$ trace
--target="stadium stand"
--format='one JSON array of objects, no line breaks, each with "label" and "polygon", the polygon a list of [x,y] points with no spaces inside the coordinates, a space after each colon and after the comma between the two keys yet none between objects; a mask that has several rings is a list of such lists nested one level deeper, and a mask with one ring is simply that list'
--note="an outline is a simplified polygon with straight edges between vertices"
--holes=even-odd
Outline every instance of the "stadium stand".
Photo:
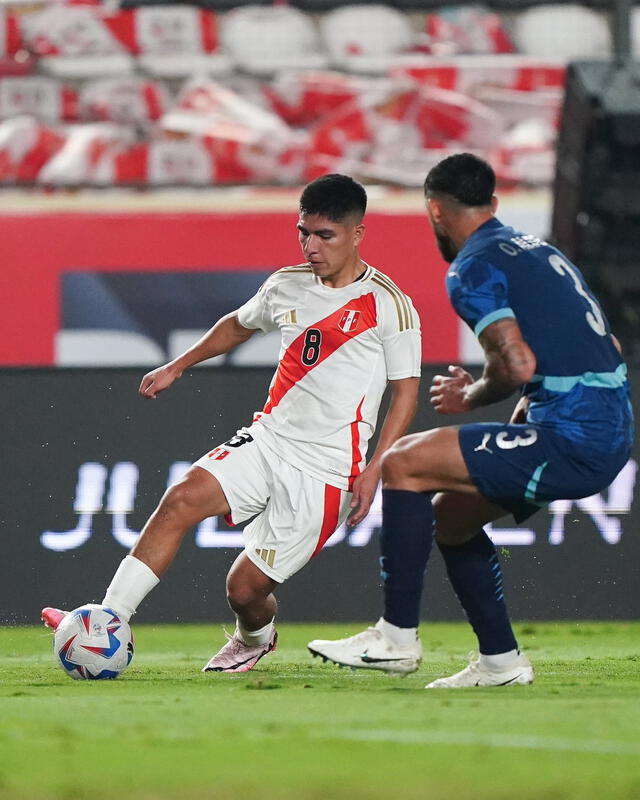
[{"label": "stadium stand", "polygon": [[[370,180],[415,186],[421,174],[450,150],[465,148],[490,158],[504,184],[547,187],[553,180],[557,133],[567,63],[574,58],[609,58],[613,47],[610,14],[603,3],[549,5],[522,0],[496,0],[489,8],[476,5],[402,2],[341,4],[314,0],[292,4],[260,2],[114,3],[85,0],[52,3],[0,1],[0,185],[83,186],[136,185],[296,184],[326,170],[348,171]],[[631,34],[634,50],[640,51],[640,9],[635,9]]]}]

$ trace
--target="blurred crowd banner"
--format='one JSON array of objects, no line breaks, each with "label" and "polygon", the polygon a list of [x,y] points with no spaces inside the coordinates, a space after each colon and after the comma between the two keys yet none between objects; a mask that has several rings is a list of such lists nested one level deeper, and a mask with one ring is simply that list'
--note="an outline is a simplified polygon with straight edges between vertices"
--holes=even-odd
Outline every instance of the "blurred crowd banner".
[{"label": "blurred crowd banner", "polygon": [[[271,373],[270,368],[222,368],[194,370],[153,403],[136,396],[143,369],[5,369],[0,372],[2,417],[6,420],[0,476],[3,488],[0,575],[0,624],[37,623],[40,609],[47,604],[69,608],[100,599],[120,559],[125,555],[168,484],[178,479],[196,458],[230,437],[263,406]],[[640,616],[637,570],[640,554],[637,466],[639,449],[607,491],[578,501],[557,501],[517,528],[508,517],[488,529],[502,556],[507,597],[516,619],[631,619]],[[381,600],[378,573],[380,502],[378,497],[367,519],[354,529],[339,528],[316,559],[279,590],[283,620],[374,620],[379,613]],[[225,573],[242,546],[242,532],[212,517],[188,534],[173,566],[139,611],[139,621],[229,620],[224,588]],[[439,553],[434,549],[423,611],[424,619],[462,619],[462,615],[444,574]],[[463,422],[461,417],[440,418],[428,407],[426,392],[435,369],[424,369],[421,405],[414,429]],[[511,410],[508,403],[465,417],[469,420],[505,419]]]},{"label": "blurred crowd banner", "polygon": [[606,13],[578,6],[533,8],[508,16],[476,5],[410,14],[392,4],[335,4],[314,16],[288,3],[244,4],[222,10],[178,3],[147,4],[135,8],[89,0],[43,4],[31,1],[5,0],[0,3],[0,184],[54,188],[86,186],[203,186],[240,183],[294,185],[330,171],[351,171],[367,179],[414,187],[424,172],[449,149],[472,149],[492,158],[500,180],[526,185],[549,185],[553,175],[557,118],[562,99],[566,62],[576,58],[606,58],[613,50]]},{"label": "blurred crowd banner", "polygon": [[[103,366],[158,365],[190,345],[223,314],[233,310],[250,297],[272,270],[302,261],[297,232],[297,196],[291,196],[291,212],[185,213],[21,213],[0,215],[4,269],[0,271],[3,313],[0,317],[0,366]],[[450,307],[445,292],[445,267],[437,251],[418,197],[414,213],[369,213],[366,218],[367,232],[361,251],[364,258],[390,276],[412,298],[425,327],[423,361],[469,360],[470,342]],[[255,336],[233,359],[239,365],[275,364],[279,345]]]}]

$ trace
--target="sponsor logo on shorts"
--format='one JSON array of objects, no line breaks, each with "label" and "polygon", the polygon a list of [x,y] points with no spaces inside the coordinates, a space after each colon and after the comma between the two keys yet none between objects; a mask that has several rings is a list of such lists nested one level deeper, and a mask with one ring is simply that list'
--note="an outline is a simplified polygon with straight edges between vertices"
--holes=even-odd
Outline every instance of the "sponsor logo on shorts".
[{"label": "sponsor logo on shorts", "polygon": [[491,436],[490,432],[483,435],[482,442],[478,446],[474,448],[474,452],[486,451],[491,454],[494,452],[487,446],[490,440]]}]

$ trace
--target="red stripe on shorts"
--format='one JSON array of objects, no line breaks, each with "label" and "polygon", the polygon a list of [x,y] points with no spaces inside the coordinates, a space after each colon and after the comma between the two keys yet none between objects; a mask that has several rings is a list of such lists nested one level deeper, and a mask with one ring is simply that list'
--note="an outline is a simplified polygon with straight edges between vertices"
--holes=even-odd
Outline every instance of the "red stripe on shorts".
[{"label": "red stripe on shorts", "polygon": [[338,525],[341,495],[341,491],[339,488],[326,484],[324,498],[324,516],[318,541],[311,558],[315,557],[329,538],[335,531]]}]

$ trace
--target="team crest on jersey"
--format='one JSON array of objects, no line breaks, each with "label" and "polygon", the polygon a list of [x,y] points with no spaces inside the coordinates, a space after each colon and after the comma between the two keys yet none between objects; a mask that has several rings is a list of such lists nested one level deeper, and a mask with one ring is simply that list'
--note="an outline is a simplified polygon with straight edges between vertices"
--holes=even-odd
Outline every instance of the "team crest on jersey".
[{"label": "team crest on jersey", "polygon": [[345,333],[349,333],[355,330],[358,324],[361,312],[356,310],[346,309],[343,314],[337,326]]}]

